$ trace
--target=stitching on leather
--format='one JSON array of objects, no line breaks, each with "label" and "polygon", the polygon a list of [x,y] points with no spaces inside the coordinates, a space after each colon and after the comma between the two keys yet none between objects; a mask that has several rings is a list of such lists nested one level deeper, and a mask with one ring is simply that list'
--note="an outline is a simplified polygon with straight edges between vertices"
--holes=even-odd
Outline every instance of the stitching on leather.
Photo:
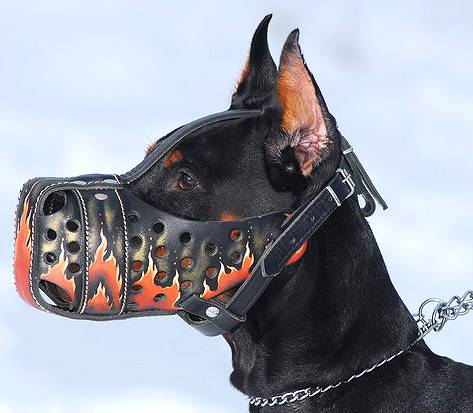
[{"label": "stitching on leather", "polygon": [[[319,227],[325,220],[329,216],[332,211],[329,212],[325,209],[326,212],[319,215],[317,220],[318,222],[316,226]],[[309,213],[299,221],[296,225],[302,229],[307,223],[309,219],[310,213]],[[279,264],[279,265],[283,264],[290,258],[292,250],[288,248],[288,250],[283,256]],[[310,227],[303,233],[302,238],[306,239],[308,233],[312,232],[312,227],[308,226]],[[321,198],[321,203],[325,203],[329,202],[329,200],[324,193]],[[313,209],[314,206],[317,205],[317,210],[319,206],[315,202],[310,209]],[[285,245],[289,245],[289,243],[283,243],[283,242],[278,245],[284,246]],[[306,211],[309,212],[310,210]]]},{"label": "stitching on leather", "polygon": [[[49,310],[39,303],[38,299],[34,293],[32,279],[33,271],[34,249],[35,241],[34,243],[34,238],[35,220],[39,201],[44,193],[50,188],[62,185],[69,185],[73,183],[72,181],[59,181],[51,184],[42,189],[37,197],[34,208],[32,216],[31,241],[30,268],[29,266],[29,276],[30,292],[35,302],[42,310],[46,312],[51,312]],[[99,184],[103,184],[106,182],[100,181],[95,181],[88,183],[88,185]],[[68,313],[70,312],[55,306],[54,311],[58,310],[62,312]],[[91,190],[100,188],[83,188]]]},{"label": "stitching on leather", "polygon": [[85,232],[85,281],[84,300],[81,308],[79,314],[82,314],[85,310],[87,303],[88,298],[89,282],[89,236],[88,215],[84,200],[79,190],[75,190],[80,199],[84,214]]},{"label": "stitching on leather", "polygon": [[[32,181],[32,179],[30,179],[23,184],[19,192],[15,211],[14,227],[13,248],[13,264],[12,262],[13,268],[13,273],[15,273],[15,264],[16,248],[16,244],[18,232],[19,219],[18,214],[20,205],[21,195],[28,183]],[[14,278],[14,283],[16,291],[19,293],[17,284],[16,279],[16,275]],[[36,183],[31,187],[30,193],[33,188]],[[24,196],[29,196],[29,194],[28,194]]]},{"label": "stitching on leather", "polygon": [[69,183],[64,181],[60,182],[53,183],[47,186],[41,190],[36,200],[35,205],[33,212],[32,219],[32,224],[31,241],[32,239],[31,248],[30,264],[29,273],[29,277],[30,291],[34,300],[39,307],[48,313],[50,311],[40,304],[33,290],[32,276],[33,274],[33,267],[35,239],[34,235],[35,225],[35,220],[38,206],[41,198],[44,192],[53,187]]},{"label": "stitching on leather", "polygon": [[[122,314],[124,311],[127,297],[128,285],[128,234],[126,221],[124,208],[122,200],[116,188],[115,192],[118,198],[120,204],[123,222],[124,234],[125,238],[124,245],[124,251],[125,255],[124,259],[125,263],[124,274],[124,290],[123,294],[122,305],[119,314]],[[115,175],[116,180],[118,180]]]}]

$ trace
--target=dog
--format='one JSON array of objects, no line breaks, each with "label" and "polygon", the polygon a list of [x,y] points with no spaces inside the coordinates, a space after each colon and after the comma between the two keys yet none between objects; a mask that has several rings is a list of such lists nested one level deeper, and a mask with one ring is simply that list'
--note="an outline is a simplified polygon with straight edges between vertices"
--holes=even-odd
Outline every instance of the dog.
[{"label": "dog", "polygon": [[[417,325],[393,286],[374,236],[354,197],[343,204],[309,240],[307,250],[302,259],[284,269],[275,279],[250,312],[245,323],[234,332],[224,336],[231,348],[233,367],[231,383],[244,394],[268,397],[309,387],[336,384],[408,347],[405,353],[369,373],[324,393],[280,406],[250,406],[250,412],[357,412],[361,413],[376,412],[473,412],[473,368],[433,353],[422,339],[409,349],[419,333]],[[152,205],[182,217],[199,220],[233,220],[282,210],[291,211],[323,187],[335,172],[340,159],[340,136],[335,119],[330,113],[318,86],[302,55],[298,29],[290,33],[283,47],[278,68],[269,53],[267,31],[271,16],[266,16],[256,30],[251,43],[249,56],[231,101],[231,109],[261,109],[261,116],[220,125],[211,125],[197,132],[133,185],[133,192]],[[217,297],[224,303],[232,297],[232,291]]]}]

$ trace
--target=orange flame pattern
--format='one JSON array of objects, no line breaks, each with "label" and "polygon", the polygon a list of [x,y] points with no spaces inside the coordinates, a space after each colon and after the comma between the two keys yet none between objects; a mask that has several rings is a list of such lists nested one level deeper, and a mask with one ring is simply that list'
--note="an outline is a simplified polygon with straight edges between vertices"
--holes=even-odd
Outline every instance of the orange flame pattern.
[{"label": "orange flame pattern", "polygon": [[[180,297],[179,284],[179,275],[177,270],[171,286],[165,287],[156,285],[154,281],[156,275],[159,272],[154,263],[150,252],[148,258],[148,264],[147,269],[140,278],[134,285],[142,287],[141,291],[133,297],[133,301],[137,304],[139,310],[152,310],[156,309],[165,310],[177,310],[176,304]],[[163,299],[155,302],[155,297],[159,294],[164,294]]]},{"label": "orange flame pattern", "polygon": [[101,242],[96,251],[94,259],[89,268],[89,285],[95,285],[96,281],[99,280],[94,296],[89,299],[84,312],[98,314],[106,314],[119,311],[122,297],[121,293],[122,285],[122,278],[120,275],[120,269],[112,250],[109,257],[105,259],[108,244],[102,230],[100,234]]},{"label": "orange flame pattern", "polygon": [[306,240],[301,247],[297,250],[291,258],[287,261],[286,265],[290,265],[300,260],[303,256],[307,250],[308,246],[308,242]]},{"label": "orange flame pattern", "polygon": [[230,272],[225,272],[225,266],[220,261],[220,270],[217,281],[217,286],[216,290],[211,290],[206,281],[204,281],[204,291],[201,295],[201,298],[208,299],[215,297],[243,282],[248,276],[250,272],[250,269],[254,262],[254,257],[250,250],[248,243],[247,243],[244,257],[242,263],[241,268],[239,269],[229,266]]},{"label": "orange flame pattern", "polygon": [[37,306],[36,302],[31,292],[29,278],[29,271],[31,263],[31,254],[32,250],[31,243],[31,237],[30,220],[31,218],[29,204],[29,196],[27,196],[23,203],[23,207],[21,216],[18,222],[15,244],[14,269],[16,288],[19,294],[25,302],[34,306]]},{"label": "orange flame pattern", "polygon": [[109,304],[109,299],[106,293],[105,288],[100,281],[95,294],[88,302],[87,308],[95,313],[99,313],[106,309],[107,313],[113,307],[113,303]]},{"label": "orange flame pattern", "polygon": [[41,279],[52,283],[58,286],[67,293],[71,302],[73,302],[75,295],[76,286],[74,278],[68,279],[66,275],[66,269],[68,265],[68,260],[65,256],[65,252],[63,247],[61,247],[61,254],[58,261],[54,266],[50,266],[49,270],[45,273],[40,276]]}]

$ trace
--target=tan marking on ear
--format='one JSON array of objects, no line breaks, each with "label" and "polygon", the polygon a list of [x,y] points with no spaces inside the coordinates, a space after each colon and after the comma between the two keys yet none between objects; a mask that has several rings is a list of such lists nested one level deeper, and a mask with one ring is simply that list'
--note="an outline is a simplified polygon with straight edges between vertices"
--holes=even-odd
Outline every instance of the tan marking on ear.
[{"label": "tan marking on ear", "polygon": [[183,159],[183,155],[181,151],[179,150],[174,150],[164,161],[164,166],[165,168],[169,168],[175,164],[177,162]]},{"label": "tan marking on ear", "polygon": [[301,171],[306,176],[311,174],[314,166],[322,151],[328,144],[327,130],[321,107],[316,95],[314,86],[299,50],[294,49],[286,53],[281,60],[278,82],[278,96],[282,109],[282,116],[281,125],[285,132],[295,137],[295,152],[300,164]]},{"label": "tan marking on ear", "polygon": [[146,151],[146,156],[149,156],[151,153],[156,147],[156,143],[151,143],[153,144],[149,145]]},{"label": "tan marking on ear", "polygon": [[249,55],[246,60],[246,62],[241,72],[239,80],[236,84],[237,85],[236,87],[241,84],[241,83],[247,79],[250,71],[250,60]]},{"label": "tan marking on ear", "polygon": [[220,216],[220,220],[223,221],[235,221],[240,220],[240,217],[232,213],[227,212],[223,212]]},{"label": "tan marking on ear", "polygon": [[289,133],[293,133],[299,130],[305,130],[322,129],[326,132],[322,111],[315,95],[315,90],[310,77],[305,66],[301,55],[296,52],[291,52],[281,64],[278,82],[278,95],[283,108],[282,127]]}]

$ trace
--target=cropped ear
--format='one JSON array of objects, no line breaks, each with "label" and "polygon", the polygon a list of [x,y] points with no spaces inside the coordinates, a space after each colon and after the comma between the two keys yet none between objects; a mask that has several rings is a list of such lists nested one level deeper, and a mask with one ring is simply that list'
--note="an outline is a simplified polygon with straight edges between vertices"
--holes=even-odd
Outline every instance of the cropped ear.
[{"label": "cropped ear", "polygon": [[322,161],[330,143],[327,124],[330,116],[318,87],[305,63],[299,44],[299,30],[295,29],[288,37],[283,48],[281,56],[277,84],[278,99],[281,107],[281,127],[285,136],[284,141],[293,147],[295,157],[298,161],[300,172],[305,176],[311,175],[315,166]]},{"label": "cropped ear", "polygon": [[269,50],[267,39],[267,32],[269,23],[272,17],[271,13],[263,19],[254,33],[248,59],[242,71],[241,78],[232,97],[231,109],[239,109],[243,108],[262,109],[276,104],[276,97],[275,88],[277,77],[277,69]]}]

